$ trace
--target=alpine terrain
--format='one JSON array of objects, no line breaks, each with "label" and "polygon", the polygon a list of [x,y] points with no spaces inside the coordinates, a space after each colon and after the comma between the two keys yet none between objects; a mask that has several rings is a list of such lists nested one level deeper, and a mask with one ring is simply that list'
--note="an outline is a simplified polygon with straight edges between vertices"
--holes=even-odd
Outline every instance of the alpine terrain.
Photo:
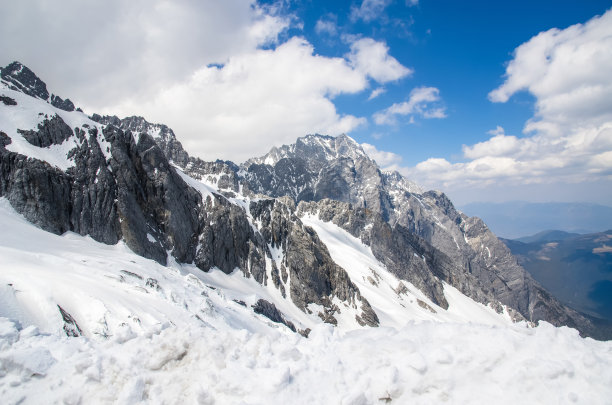
[{"label": "alpine terrain", "polygon": [[396,172],[384,172],[350,136],[308,135],[239,165],[225,161],[207,162],[189,155],[170,128],[138,117],[88,116],[67,99],[49,93],[46,84],[27,67],[15,61],[0,71],[0,395],[5,403],[417,403],[514,402],[605,403],[612,395],[612,345],[610,331],[598,327],[598,322],[563,305],[530,276],[480,218],[463,215],[441,191],[425,191]]}]

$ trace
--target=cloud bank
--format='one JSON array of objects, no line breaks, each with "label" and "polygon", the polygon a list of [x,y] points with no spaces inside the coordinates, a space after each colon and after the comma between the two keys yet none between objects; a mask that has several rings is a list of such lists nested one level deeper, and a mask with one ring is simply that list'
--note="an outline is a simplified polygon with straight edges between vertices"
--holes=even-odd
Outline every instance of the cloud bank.
[{"label": "cloud bank", "polygon": [[[493,102],[505,103],[517,92],[527,91],[535,97],[535,114],[525,125],[523,135],[507,135],[501,126],[490,132],[490,139],[476,144],[463,146],[463,161],[451,162],[443,158],[431,158],[403,171],[407,175],[426,185],[447,188],[486,186],[502,182],[513,185],[535,183],[600,181],[612,179],[612,74],[612,10],[583,24],[577,24],[562,30],[552,29],[539,34],[517,48],[507,67],[503,84],[489,93],[489,99]],[[375,118],[377,122],[392,119],[394,113],[414,110],[415,103],[408,102],[391,108]]]},{"label": "cloud bank", "polygon": [[[370,38],[354,37],[348,44],[350,51],[342,57],[327,57],[316,54],[312,45],[302,37],[288,35],[288,28],[300,28],[294,17],[277,5],[263,6],[252,0],[109,1],[102,3],[62,0],[52,3],[42,0],[26,0],[6,3],[0,16],[0,47],[3,51],[3,65],[18,59],[40,74],[52,90],[71,99],[86,111],[120,115],[141,115],[151,121],[164,123],[172,127],[189,152],[205,159],[229,159],[239,162],[258,154],[263,154],[273,145],[292,142],[306,133],[318,132],[334,135],[351,131],[367,122],[366,118],[337,112],[333,99],[340,94],[355,94],[410,75],[412,71],[393,58],[387,45]],[[333,16],[327,15],[318,26],[319,33],[333,34],[335,28]],[[376,1],[363,4],[364,13],[381,9]]]}]

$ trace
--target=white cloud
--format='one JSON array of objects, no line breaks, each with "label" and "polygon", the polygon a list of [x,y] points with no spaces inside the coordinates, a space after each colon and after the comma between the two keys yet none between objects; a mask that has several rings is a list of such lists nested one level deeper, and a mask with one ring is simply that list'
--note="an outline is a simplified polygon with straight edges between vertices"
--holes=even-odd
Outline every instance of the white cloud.
[{"label": "white cloud", "polygon": [[445,109],[436,105],[437,102],[440,101],[439,90],[433,87],[419,87],[411,90],[408,101],[394,104],[382,111],[375,113],[373,117],[377,125],[387,125],[396,124],[396,115],[410,116],[410,122],[414,123],[414,116],[420,116],[424,118],[446,118]]},{"label": "white cloud", "polygon": [[494,136],[487,141],[478,143],[472,146],[463,145],[463,153],[466,158],[471,159],[476,159],[488,156],[503,156],[512,154],[520,149],[520,142],[516,136],[506,136],[502,127],[499,126],[494,130],[488,132]]},{"label": "white cloud", "polygon": [[353,21],[362,20],[365,22],[369,22],[376,19],[383,13],[385,9],[393,0],[363,0],[359,7],[352,7],[350,15],[350,19]]},{"label": "white cloud", "polygon": [[414,6],[418,5],[419,1],[420,0],[406,0],[406,5],[409,6]]},{"label": "white cloud", "polygon": [[368,100],[371,100],[386,92],[386,89],[383,87],[380,87],[376,88],[371,92],[369,98],[368,96]]},{"label": "white cloud", "polygon": [[[290,26],[299,28],[294,17],[287,14],[281,3],[261,7],[255,0],[188,0],[166,1],[135,0],[129,2],[110,0],[103,4],[73,0],[58,0],[51,8],[45,0],[25,0],[7,4],[0,15],[0,48],[9,59],[1,62],[22,61],[49,83],[49,89],[64,97],[69,97],[87,111],[125,116],[141,115],[150,121],[164,123],[172,127],[189,153],[208,159],[230,159],[238,162],[254,155],[265,153],[272,145],[293,142],[296,137],[315,132],[333,134],[347,133],[368,122],[365,118],[337,112],[332,99],[340,94],[353,94],[369,89],[371,79],[383,83],[399,79],[412,72],[391,56],[386,45],[368,38],[352,38],[350,54],[335,58],[316,55],[312,45],[303,38],[296,37],[280,40]],[[332,25],[319,25],[319,29],[333,30]],[[29,27],[27,35],[20,34],[25,26]],[[333,15],[326,15],[327,20],[334,21]]]},{"label": "white cloud", "polygon": [[552,29],[535,36],[515,50],[513,58],[507,66],[504,83],[488,95],[492,102],[506,102],[518,91],[529,91],[535,98],[535,114],[525,125],[523,136],[507,135],[500,126],[491,132],[488,140],[469,146],[463,145],[463,162],[452,163],[444,159],[434,158],[422,162],[411,168],[405,168],[404,173],[430,186],[454,189],[478,186],[556,183],[563,184],[612,180],[612,68],[612,9],[600,17],[596,17],[584,24],[578,24],[562,30]]},{"label": "white cloud", "polygon": [[384,169],[395,168],[400,164],[402,160],[401,156],[392,152],[382,151],[378,150],[375,146],[367,143],[362,143],[361,146],[369,157],[376,161],[379,166]]},{"label": "white cloud", "polygon": [[263,9],[253,0],[184,0],[170,1],[130,0],[110,0],[103,2],[72,0],[57,0],[51,5],[47,0],[26,0],[5,3],[0,17],[0,47],[4,65],[14,60],[19,60],[41,74],[50,85],[50,90],[71,98],[79,104],[98,108],[111,105],[126,97],[148,97],[174,83],[190,76],[196,68],[212,63],[225,63],[231,55],[252,50],[261,45],[276,42],[279,33],[288,27],[290,19],[274,14],[274,7]]},{"label": "white cloud", "polygon": [[351,44],[351,51],[347,56],[353,66],[358,70],[362,72],[376,81],[382,83],[398,80],[413,73],[412,69],[405,67],[389,54],[389,48],[385,43],[376,41],[370,38],[362,38],[355,41]]},{"label": "white cloud", "polygon": [[315,132],[334,135],[348,132],[365,123],[366,119],[348,115],[339,115],[330,99],[341,93],[355,93],[364,90],[368,84],[365,75],[351,67],[344,58],[331,58],[315,55],[312,45],[303,39],[295,37],[273,49],[260,49],[233,57],[222,67],[202,67],[187,81],[165,90],[149,101],[136,104],[129,102],[120,106],[120,110],[127,114],[136,110],[155,121],[163,122],[173,128],[190,153],[208,159],[229,159],[239,162],[253,156],[267,152],[272,145],[294,142],[298,136]]},{"label": "white cloud", "polygon": [[326,34],[330,36],[336,36],[338,32],[337,23],[337,17],[333,14],[329,14],[322,17],[316,22],[315,28],[315,32],[320,35],[322,34]]}]

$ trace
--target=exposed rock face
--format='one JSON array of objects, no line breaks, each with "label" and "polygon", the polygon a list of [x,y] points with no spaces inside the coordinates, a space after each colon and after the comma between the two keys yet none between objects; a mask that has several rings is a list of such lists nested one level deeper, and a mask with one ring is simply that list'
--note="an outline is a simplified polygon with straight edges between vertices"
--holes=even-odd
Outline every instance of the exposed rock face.
[{"label": "exposed rock face", "polygon": [[236,192],[239,190],[239,179],[236,173],[239,169],[236,165],[231,162],[225,162],[218,160],[214,162],[207,162],[198,158],[190,157],[176,137],[173,131],[165,125],[159,124],[151,124],[141,117],[134,116],[121,119],[115,116],[102,116],[94,114],[91,118],[95,121],[105,125],[112,125],[117,127],[136,136],[141,133],[145,133],[151,136],[161,149],[168,160],[172,163],[178,166],[186,173],[192,177],[199,180],[204,179],[217,184],[219,188]]},{"label": "exposed rock face", "polygon": [[281,323],[285,325],[294,332],[296,332],[296,329],[293,323],[285,319],[281,312],[277,309],[275,305],[263,299],[259,299],[253,307],[254,312],[265,316],[272,321],[277,323]]},{"label": "exposed rock face", "polygon": [[50,102],[52,105],[63,110],[68,111],[74,111],[75,107],[71,100],[68,99],[64,100],[58,96],[57,96],[53,94],[51,97]]},{"label": "exposed rock face", "polygon": [[11,106],[17,105],[16,101],[13,99],[7,96],[2,96],[4,95],[0,96],[0,100],[4,105]]},{"label": "exposed rock face", "polygon": [[30,69],[18,62],[13,62],[0,70],[0,77],[9,84],[11,89],[20,91],[30,96],[44,100],[49,99],[49,93],[45,83],[36,76]]},{"label": "exposed rock face", "polygon": [[353,208],[351,204],[327,199],[317,202],[299,202],[298,211],[299,216],[306,214],[316,215],[324,221],[333,223],[361,240],[372,249],[374,256],[399,278],[410,282],[418,288],[435,303],[444,308],[448,308],[448,304],[444,296],[442,281],[445,281],[477,301],[485,304],[495,301],[495,297],[487,292],[475,277],[468,273],[464,273],[462,268],[454,264],[449,257],[421,238],[400,225],[392,226],[384,220],[380,214],[363,208]]},{"label": "exposed rock face", "polygon": [[50,118],[46,118],[43,122],[38,125],[38,131],[30,130],[18,130],[19,133],[31,144],[38,147],[47,147],[53,145],[58,145],[62,143],[73,135],[72,129],[57,115]]},{"label": "exposed rock face", "polygon": [[[345,136],[334,138],[316,135],[299,138],[295,144],[273,149],[264,156],[247,161],[243,167],[243,177],[247,187],[252,191],[277,197],[286,195],[297,201],[321,201],[331,199],[352,204],[353,211],[347,206],[333,208],[334,215],[327,212],[334,203],[328,202],[315,207],[300,205],[301,210],[313,212],[317,210],[322,219],[332,221],[370,245],[375,256],[399,277],[415,284],[435,302],[444,307],[445,301],[438,280],[444,280],[477,301],[494,305],[504,304],[520,313],[517,317],[535,321],[543,319],[557,325],[571,325],[586,333],[592,333],[593,325],[588,319],[561,304],[528,275],[501,241],[477,218],[469,218],[455,209],[452,203],[443,193],[436,191],[424,191],[395,172],[382,172],[357,143]],[[365,211],[378,214],[379,220],[364,220]],[[425,258],[426,266],[418,265],[415,255]],[[367,233],[361,231],[367,222],[373,225]]]},{"label": "exposed rock face", "polygon": [[266,199],[251,203],[250,212],[255,222],[261,224],[260,231],[265,243],[273,249],[282,252],[282,258],[275,257],[271,271],[272,282],[284,295],[288,285],[290,298],[303,311],[308,312],[308,305],[312,303],[322,305],[325,309],[324,313],[318,315],[326,322],[337,323],[333,315],[341,310],[332,302],[334,297],[361,311],[360,318],[365,325],[378,326],[378,318],[344,270],[333,261],[326,247],[312,229],[304,225],[295,214],[295,205],[289,199]]},{"label": "exposed rock face", "polygon": [[33,97],[50,102],[54,106],[66,111],[74,111],[75,107],[73,103],[68,99],[65,100],[55,95],[50,96],[45,83],[33,73],[30,69],[18,62],[13,62],[4,68],[0,68],[0,78],[8,84],[10,88],[16,90]]},{"label": "exposed rock face", "polygon": [[25,156],[10,152],[1,146],[0,151],[0,196],[6,197],[17,211],[21,213],[31,222],[48,231],[60,234],[70,229],[70,197],[71,189],[69,176],[57,169],[51,167],[45,162],[29,159]]}]

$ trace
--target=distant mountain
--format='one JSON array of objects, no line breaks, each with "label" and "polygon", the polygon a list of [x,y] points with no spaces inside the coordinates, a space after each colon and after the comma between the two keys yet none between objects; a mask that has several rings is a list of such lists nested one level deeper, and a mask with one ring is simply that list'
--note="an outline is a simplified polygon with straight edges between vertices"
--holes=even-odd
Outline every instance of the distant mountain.
[{"label": "distant mountain", "polygon": [[[517,258],[522,266],[539,282],[563,302],[577,310],[585,313],[612,321],[612,229],[604,232],[582,235],[574,235],[558,231],[550,231],[519,240],[503,240]],[[556,235],[557,239],[552,238]]]},{"label": "distant mountain", "polygon": [[458,208],[469,216],[479,216],[495,234],[504,238],[514,239],[552,229],[573,233],[578,233],[582,234],[599,232],[612,227],[612,207],[597,204],[585,203],[535,203],[516,201],[515,202],[495,203],[482,202],[466,204]]},{"label": "distant mountain", "polygon": [[573,233],[557,230],[548,230],[540,232],[533,235],[514,239],[514,240],[525,243],[542,242],[546,242],[563,240],[579,236],[581,235],[577,233]]}]

